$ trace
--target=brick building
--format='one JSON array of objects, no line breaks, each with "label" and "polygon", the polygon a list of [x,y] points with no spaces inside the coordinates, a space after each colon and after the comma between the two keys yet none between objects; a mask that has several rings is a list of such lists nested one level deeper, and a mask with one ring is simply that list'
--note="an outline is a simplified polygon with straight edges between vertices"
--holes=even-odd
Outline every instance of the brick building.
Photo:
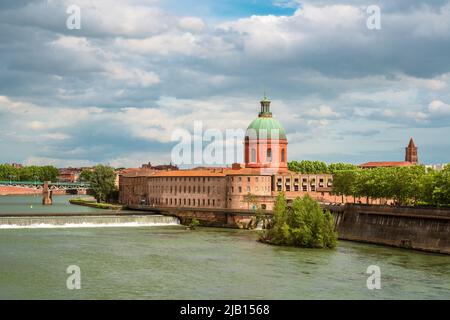
[{"label": "brick building", "polygon": [[261,110],[258,117],[248,126],[244,142],[244,164],[235,164],[230,168],[206,168],[187,170],[156,170],[148,169],[136,170],[120,175],[119,180],[119,201],[123,204],[142,204],[163,207],[253,209],[257,206],[272,211],[276,196],[282,191],[286,194],[288,201],[302,195],[307,194],[320,201],[327,202],[341,202],[342,197],[331,195],[332,179],[331,174],[300,174],[289,171],[287,167],[288,143],[284,128],[272,115],[270,108],[270,101],[265,96],[261,103]]},{"label": "brick building", "polygon": [[367,169],[381,167],[406,167],[413,166],[418,164],[418,149],[415,144],[412,138],[411,138],[408,145],[405,149],[405,161],[383,161],[369,162],[359,165],[359,167]]}]

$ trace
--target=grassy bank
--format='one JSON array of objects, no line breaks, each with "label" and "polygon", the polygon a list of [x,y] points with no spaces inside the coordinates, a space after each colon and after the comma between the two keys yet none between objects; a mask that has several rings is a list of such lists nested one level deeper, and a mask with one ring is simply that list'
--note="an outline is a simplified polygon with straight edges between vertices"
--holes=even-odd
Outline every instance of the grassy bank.
[{"label": "grassy bank", "polygon": [[78,198],[74,198],[76,199],[70,199],[69,201],[71,204],[78,205],[86,206],[101,209],[118,210],[122,210],[124,207],[121,205],[105,203],[98,203],[94,200],[89,200]]}]

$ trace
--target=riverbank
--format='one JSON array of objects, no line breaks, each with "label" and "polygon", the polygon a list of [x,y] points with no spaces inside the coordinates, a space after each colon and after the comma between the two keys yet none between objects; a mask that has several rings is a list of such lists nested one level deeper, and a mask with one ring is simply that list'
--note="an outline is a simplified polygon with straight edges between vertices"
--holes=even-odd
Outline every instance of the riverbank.
[{"label": "riverbank", "polygon": [[105,203],[98,203],[94,200],[89,200],[80,198],[76,198],[74,199],[70,199],[69,202],[70,204],[84,206],[90,207],[98,209],[120,210],[122,210],[126,208],[125,206],[121,205]]},{"label": "riverbank", "polygon": [[31,188],[20,187],[14,186],[0,186],[0,196],[19,195],[30,195],[41,194],[42,190],[35,189]]}]

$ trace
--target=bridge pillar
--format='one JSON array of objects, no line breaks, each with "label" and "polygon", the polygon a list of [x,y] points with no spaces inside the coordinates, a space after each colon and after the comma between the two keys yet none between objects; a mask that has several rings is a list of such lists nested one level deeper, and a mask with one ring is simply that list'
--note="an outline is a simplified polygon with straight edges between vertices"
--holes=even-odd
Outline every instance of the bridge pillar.
[{"label": "bridge pillar", "polygon": [[42,204],[45,205],[52,205],[52,192],[53,191],[49,190],[49,181],[45,181],[43,185],[43,193],[42,191],[43,197]]}]

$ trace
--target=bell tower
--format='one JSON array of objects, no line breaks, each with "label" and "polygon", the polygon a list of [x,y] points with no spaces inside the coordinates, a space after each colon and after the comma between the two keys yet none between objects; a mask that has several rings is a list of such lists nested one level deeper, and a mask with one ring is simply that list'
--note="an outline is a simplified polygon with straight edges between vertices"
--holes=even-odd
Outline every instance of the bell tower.
[{"label": "bell tower", "polygon": [[406,146],[405,161],[407,162],[414,163],[412,164],[417,164],[418,162],[418,149],[415,145],[413,139],[411,138],[407,147]]}]

